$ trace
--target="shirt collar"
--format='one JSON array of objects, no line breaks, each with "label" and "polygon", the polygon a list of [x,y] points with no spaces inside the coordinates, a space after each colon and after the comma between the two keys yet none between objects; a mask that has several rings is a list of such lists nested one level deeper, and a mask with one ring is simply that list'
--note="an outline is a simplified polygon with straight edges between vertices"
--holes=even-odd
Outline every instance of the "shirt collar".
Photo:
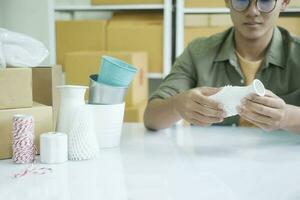
[{"label": "shirt collar", "polygon": [[283,37],[281,32],[278,27],[275,27],[274,30],[272,39],[269,47],[266,54],[265,65],[265,67],[269,66],[269,63],[282,68],[285,68],[286,64],[287,55],[286,54],[287,52],[285,51]]},{"label": "shirt collar", "polygon": [[223,44],[222,43],[220,51],[217,54],[214,61],[222,61],[231,60],[236,61],[236,57],[234,49],[235,49],[234,46],[234,28],[230,28],[232,29],[228,30],[228,33]]},{"label": "shirt collar", "polygon": [[[278,66],[284,68],[285,66],[286,61],[287,57],[284,50],[283,38],[279,28],[275,27],[274,30],[272,39],[267,51],[265,61],[264,67],[268,67],[270,63],[276,66]],[[230,64],[237,65],[237,58],[235,54],[234,39],[234,28],[231,28],[220,50],[217,54],[214,60],[215,62],[229,60]]]}]

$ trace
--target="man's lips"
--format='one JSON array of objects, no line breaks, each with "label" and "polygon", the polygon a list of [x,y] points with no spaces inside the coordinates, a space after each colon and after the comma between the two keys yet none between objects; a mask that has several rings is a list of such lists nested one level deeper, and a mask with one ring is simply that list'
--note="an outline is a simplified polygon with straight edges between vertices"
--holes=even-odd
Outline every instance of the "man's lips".
[{"label": "man's lips", "polygon": [[257,22],[245,22],[244,24],[248,26],[253,26],[260,25],[263,23]]}]

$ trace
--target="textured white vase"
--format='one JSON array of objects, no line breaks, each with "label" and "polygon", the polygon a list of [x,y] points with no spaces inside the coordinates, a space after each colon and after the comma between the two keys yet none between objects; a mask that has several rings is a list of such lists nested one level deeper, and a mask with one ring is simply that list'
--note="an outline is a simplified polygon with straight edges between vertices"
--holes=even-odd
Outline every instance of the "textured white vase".
[{"label": "textured white vase", "polygon": [[226,86],[222,88],[219,92],[209,97],[212,99],[216,100],[216,101],[221,103],[224,105],[224,109],[226,112],[226,117],[231,117],[229,116],[237,115],[238,113],[236,109],[237,106],[240,105],[242,99],[246,97],[248,95],[252,93],[256,94],[259,96],[264,96],[265,94],[265,88],[263,84],[260,80],[256,79],[250,84],[252,85],[240,87],[242,86]]},{"label": "textured white vase", "polygon": [[64,86],[57,86],[58,91],[59,89],[60,97],[60,103],[58,115],[58,120],[56,126],[56,132],[60,132],[64,133],[69,134],[71,126],[72,121],[77,108],[85,104],[84,96],[87,88],[86,86],[62,85]]},{"label": "textured white vase", "polygon": [[99,153],[99,148],[97,139],[94,130],[94,126],[92,116],[87,106],[83,105],[78,108],[74,114],[74,116],[70,130],[69,136],[68,139],[68,154],[69,160],[83,160],[92,159],[97,157]]}]

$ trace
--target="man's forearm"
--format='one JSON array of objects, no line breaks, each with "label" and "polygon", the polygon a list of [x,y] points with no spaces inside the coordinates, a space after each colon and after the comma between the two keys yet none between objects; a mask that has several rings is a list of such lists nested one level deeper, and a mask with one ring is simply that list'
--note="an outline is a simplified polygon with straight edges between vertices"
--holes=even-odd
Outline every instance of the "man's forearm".
[{"label": "man's forearm", "polygon": [[173,104],[176,99],[176,96],[169,98],[165,100],[159,99],[155,99],[149,102],[147,106],[146,110],[144,114],[144,123],[146,128],[154,130],[157,130],[170,127],[170,126],[182,118],[180,116],[175,110]]},{"label": "man's forearm", "polygon": [[284,125],[282,129],[289,131],[296,132],[300,133],[300,108],[292,105],[287,105],[287,115],[285,121],[284,120]]}]

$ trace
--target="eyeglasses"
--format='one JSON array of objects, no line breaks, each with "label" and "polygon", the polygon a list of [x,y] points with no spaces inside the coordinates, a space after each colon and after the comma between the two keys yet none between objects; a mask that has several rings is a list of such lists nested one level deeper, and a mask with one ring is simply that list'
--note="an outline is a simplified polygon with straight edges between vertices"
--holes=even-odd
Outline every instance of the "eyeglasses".
[{"label": "eyeglasses", "polygon": [[[276,5],[277,1],[278,0],[255,0],[256,6],[256,7],[260,12],[265,13],[269,13],[273,11]],[[242,12],[248,9],[252,2],[251,0],[231,0],[231,5],[233,9],[239,12]]]}]

